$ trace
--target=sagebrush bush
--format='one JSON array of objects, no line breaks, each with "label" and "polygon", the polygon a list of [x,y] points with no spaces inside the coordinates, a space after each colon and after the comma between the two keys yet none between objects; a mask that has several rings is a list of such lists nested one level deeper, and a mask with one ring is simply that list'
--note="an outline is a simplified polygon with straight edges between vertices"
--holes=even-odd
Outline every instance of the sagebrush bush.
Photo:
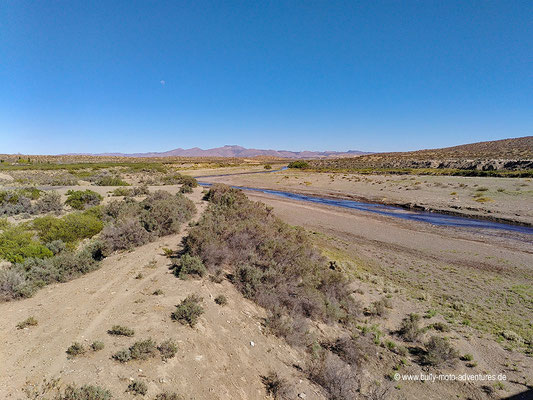
[{"label": "sagebrush bush", "polygon": [[30,326],[34,326],[38,325],[38,322],[33,316],[29,317],[25,320],[20,322],[16,325],[17,329],[23,329]]},{"label": "sagebrush bush", "polygon": [[159,353],[160,352],[163,359],[164,360],[166,360],[174,357],[177,352],[178,348],[177,344],[171,339],[168,339],[164,341],[158,346]]},{"label": "sagebrush bush", "polygon": [[222,295],[218,295],[214,300],[216,304],[223,306],[227,305],[228,302],[226,296]]},{"label": "sagebrush bush", "polygon": [[413,342],[418,340],[422,333],[420,326],[420,315],[412,313],[407,317],[403,319],[400,328],[398,332],[403,339],[409,342]]},{"label": "sagebrush bush", "polygon": [[147,196],[140,204],[142,208],[140,220],[144,227],[148,232],[152,232],[158,236],[163,236],[171,234],[178,233],[182,224],[190,219],[197,210],[193,202],[180,194],[174,195],[164,191],[157,191]]},{"label": "sagebrush bush", "polygon": [[77,386],[73,385],[68,385],[63,393],[59,394],[54,400],[111,400],[113,396],[110,391],[101,387],[92,385],[84,385],[78,388]]},{"label": "sagebrush bush", "polygon": [[104,349],[105,345],[102,341],[94,341],[91,345],[91,350],[95,351],[99,351]]},{"label": "sagebrush bush", "polygon": [[90,206],[99,205],[102,200],[102,195],[88,189],[84,191],[77,191],[71,190],[67,191],[67,199],[64,203],[77,210],[82,210]]},{"label": "sagebrush bush", "polygon": [[31,194],[29,194],[21,190],[14,190],[6,191],[2,190],[4,191],[0,191],[0,216],[9,216],[27,213],[28,214],[33,213],[33,206],[30,198]]},{"label": "sagebrush bush", "polygon": [[147,384],[143,382],[138,380],[135,380],[129,384],[128,387],[127,391],[137,395],[141,395],[144,396],[148,392],[148,388]]},{"label": "sagebrush bush", "polygon": [[432,336],[426,344],[426,353],[422,356],[422,360],[424,364],[435,366],[452,363],[456,359],[458,358],[458,353],[449,342],[446,338],[436,336]]},{"label": "sagebrush bush", "polygon": [[115,325],[106,332],[111,335],[122,336],[130,337],[134,336],[135,332],[134,330],[128,327],[123,326],[119,325]]},{"label": "sagebrush bush", "polygon": [[311,381],[323,387],[328,392],[328,398],[338,400],[350,400],[357,398],[357,394],[360,388],[360,378],[355,367],[343,361],[336,355],[327,350],[316,359],[312,360],[308,368],[308,375]]},{"label": "sagebrush bush", "polygon": [[204,308],[201,306],[202,298],[198,296],[193,294],[185,298],[180,304],[176,306],[176,310],[171,314],[172,319],[176,320],[183,324],[187,324],[191,327],[195,326],[199,318],[204,312]]},{"label": "sagebrush bush", "polygon": [[249,201],[242,191],[218,184],[213,185],[205,197],[210,203],[206,211],[196,226],[192,227],[188,236],[185,240],[185,253],[199,257],[210,272],[215,272],[223,266],[233,266],[233,282],[243,294],[269,310],[281,309],[293,316],[300,316],[328,321],[345,321],[358,312],[358,306],[350,295],[347,280],[341,272],[328,268],[326,259],[312,245],[304,230],[300,228],[294,228],[283,222],[272,214],[272,209],[261,203]]},{"label": "sagebrush bush", "polygon": [[54,191],[50,191],[42,194],[35,204],[34,209],[34,213],[37,214],[53,212],[56,213],[60,212],[63,208],[60,194]]},{"label": "sagebrush bush", "polygon": [[173,392],[163,392],[156,395],[155,400],[182,400],[183,398],[177,394]]},{"label": "sagebrush bush", "polygon": [[206,268],[203,263],[201,258],[196,256],[190,256],[189,254],[185,254],[179,259],[178,263],[173,265],[174,274],[181,279],[186,279],[190,275],[196,275],[200,277],[204,277],[207,272]]},{"label": "sagebrush bush", "polygon": [[122,349],[112,355],[112,358],[122,363],[125,363],[131,360],[132,359],[130,350],[128,349]]},{"label": "sagebrush bush", "polygon": [[23,297],[25,297],[27,283],[24,276],[21,272],[11,269],[6,270],[0,270],[0,301],[6,301]]},{"label": "sagebrush bush", "polygon": [[85,354],[86,350],[82,343],[76,342],[74,342],[66,351],[66,352],[70,357],[74,357]]},{"label": "sagebrush bush", "polygon": [[[339,356],[343,361],[351,365],[359,366],[364,357],[364,353],[362,347],[359,342],[355,339],[351,337],[341,337],[336,339],[333,343],[328,346],[330,350],[335,354]],[[366,343],[366,346],[369,347],[371,343]],[[364,340],[363,338],[358,340]]]},{"label": "sagebrush bush", "polygon": [[150,241],[151,236],[141,224],[138,219],[132,218],[131,219],[121,220],[113,224],[108,225],[101,231],[101,240],[106,244],[106,253],[111,253],[117,250],[128,250],[147,243]]},{"label": "sagebrush bush", "polygon": [[261,377],[262,382],[265,387],[267,394],[276,400],[288,400],[294,398],[294,392],[293,388],[289,385],[287,381],[279,376],[276,372],[272,371],[267,375]]},{"label": "sagebrush bush", "polygon": [[129,349],[132,359],[143,360],[150,358],[155,356],[157,352],[157,345],[151,338],[147,339],[135,342]]}]

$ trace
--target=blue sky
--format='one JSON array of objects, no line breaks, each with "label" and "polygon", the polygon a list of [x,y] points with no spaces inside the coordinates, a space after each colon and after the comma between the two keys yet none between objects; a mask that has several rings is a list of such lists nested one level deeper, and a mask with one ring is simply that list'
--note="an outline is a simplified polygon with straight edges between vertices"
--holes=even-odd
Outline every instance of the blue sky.
[{"label": "blue sky", "polygon": [[533,2],[527,1],[207,1],[39,1],[7,0],[0,2],[0,153],[58,154],[68,152],[127,152],[162,151],[180,147],[216,147],[226,144],[278,149],[398,151],[533,135]]}]

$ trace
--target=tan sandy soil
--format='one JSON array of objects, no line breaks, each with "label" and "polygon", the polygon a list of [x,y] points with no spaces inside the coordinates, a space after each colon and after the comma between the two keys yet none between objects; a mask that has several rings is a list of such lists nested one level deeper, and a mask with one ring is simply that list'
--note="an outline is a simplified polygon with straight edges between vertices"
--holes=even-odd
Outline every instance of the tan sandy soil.
[{"label": "tan sandy soil", "polygon": [[[374,202],[422,207],[429,210],[436,210],[489,218],[497,218],[529,224],[533,224],[533,181],[529,178],[498,178],[476,177],[393,175],[371,175],[305,172],[294,170],[287,170],[268,174],[242,175],[206,178],[207,182],[221,182],[233,185],[282,190],[314,195],[368,200]],[[219,170],[213,174],[225,173]]]}]

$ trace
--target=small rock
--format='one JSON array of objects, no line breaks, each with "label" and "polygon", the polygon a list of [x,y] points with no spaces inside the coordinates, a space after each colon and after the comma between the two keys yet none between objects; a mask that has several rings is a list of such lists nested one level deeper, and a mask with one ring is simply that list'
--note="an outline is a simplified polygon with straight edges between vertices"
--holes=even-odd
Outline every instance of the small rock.
[{"label": "small rock", "polygon": [[306,398],[306,394],[302,392],[303,393],[299,393],[298,396],[300,398],[304,399]]},{"label": "small rock", "polygon": [[256,344],[252,341],[250,341],[250,346],[254,347],[255,345]]}]

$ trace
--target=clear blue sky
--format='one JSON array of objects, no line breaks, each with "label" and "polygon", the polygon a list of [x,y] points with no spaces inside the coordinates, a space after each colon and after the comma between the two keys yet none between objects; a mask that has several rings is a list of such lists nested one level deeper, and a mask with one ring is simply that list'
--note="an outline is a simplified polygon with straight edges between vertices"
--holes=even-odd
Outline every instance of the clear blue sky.
[{"label": "clear blue sky", "polygon": [[0,1],[0,153],[131,152],[168,150],[179,147],[214,147],[233,143],[248,147],[299,150],[346,150],[391,151],[435,147],[533,134],[533,4],[532,0],[478,1],[327,1],[109,1],[40,1],[6,0]]}]

